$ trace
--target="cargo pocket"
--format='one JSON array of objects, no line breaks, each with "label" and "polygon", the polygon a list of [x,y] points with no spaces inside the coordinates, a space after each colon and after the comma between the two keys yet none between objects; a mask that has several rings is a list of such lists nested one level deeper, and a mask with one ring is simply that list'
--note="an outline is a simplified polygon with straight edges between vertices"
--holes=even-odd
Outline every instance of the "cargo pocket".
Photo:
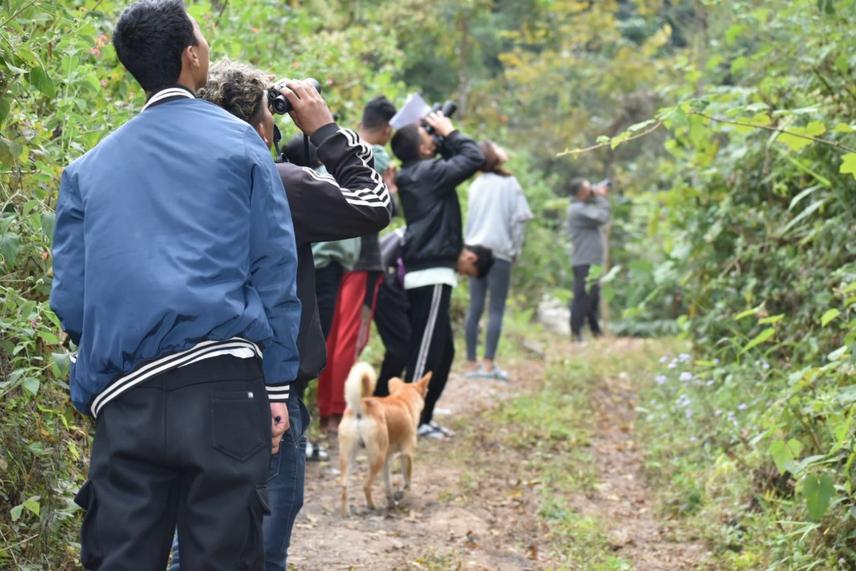
[{"label": "cargo pocket", "polygon": [[271,443],[265,441],[263,434],[269,421],[262,410],[261,395],[248,391],[231,391],[213,392],[212,397],[212,433],[213,447],[226,455],[243,462]]},{"label": "cargo pocket", "polygon": [[252,497],[249,508],[250,514],[250,522],[248,540],[245,548],[243,560],[243,569],[252,571],[264,568],[264,545],[262,531],[262,523],[264,516],[270,514],[270,510],[267,498],[267,491],[265,487],[257,488]]},{"label": "cargo pocket", "polygon": [[94,570],[99,568],[103,560],[103,555],[97,532],[97,504],[94,487],[88,479],[74,498],[74,502],[85,511],[81,532],[81,562],[86,570]]}]

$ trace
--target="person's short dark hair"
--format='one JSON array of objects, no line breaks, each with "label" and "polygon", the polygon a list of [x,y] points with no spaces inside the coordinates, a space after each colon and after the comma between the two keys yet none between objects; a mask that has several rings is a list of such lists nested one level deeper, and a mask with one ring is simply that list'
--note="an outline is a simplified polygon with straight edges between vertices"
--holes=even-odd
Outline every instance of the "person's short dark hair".
[{"label": "person's short dark hair", "polygon": [[501,176],[512,176],[511,172],[505,168],[504,164],[500,159],[496,151],[495,143],[487,140],[480,143],[480,147],[485,157],[485,161],[481,168],[483,172],[488,173],[492,172]]},{"label": "person's short dark hair", "polygon": [[478,245],[465,245],[464,247],[475,254],[477,258],[475,265],[477,272],[477,277],[482,278],[487,275],[487,274],[494,264],[495,260],[492,250],[484,246]]},{"label": "person's short dark hair", "polygon": [[307,158],[303,134],[299,133],[290,138],[283,151],[286,159],[289,162],[298,166],[308,167],[314,169],[322,165],[321,161],[317,158],[317,148],[310,140],[309,145],[309,154]]},{"label": "person's short dark hair", "polygon": [[208,80],[205,86],[198,90],[197,96],[221,107],[254,127],[263,120],[263,110],[264,94],[270,82],[266,74],[252,66],[224,58],[215,63],[210,70]]},{"label": "person's short dark hair", "polygon": [[398,129],[393,136],[391,142],[392,151],[399,160],[405,163],[420,159],[420,151],[421,139],[418,125],[412,124]]},{"label": "person's short dark hair", "polygon": [[181,72],[183,51],[187,47],[198,43],[193,30],[193,25],[182,0],[141,0],[128,7],[121,15],[114,31],[113,44],[120,61],[148,94],[176,84]]},{"label": "person's short dark hair", "polygon": [[579,193],[583,187],[587,180],[586,178],[578,177],[574,178],[569,182],[568,187],[569,194],[575,198]]},{"label": "person's short dark hair", "polygon": [[378,96],[368,102],[365,106],[363,110],[361,123],[364,128],[371,130],[383,128],[387,126],[397,111],[393,103],[384,96]]}]

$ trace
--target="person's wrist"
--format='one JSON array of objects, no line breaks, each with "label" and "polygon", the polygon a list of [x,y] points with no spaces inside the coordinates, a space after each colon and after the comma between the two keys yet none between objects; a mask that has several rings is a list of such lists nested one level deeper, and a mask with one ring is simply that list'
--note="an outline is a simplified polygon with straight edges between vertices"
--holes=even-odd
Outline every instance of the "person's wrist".
[{"label": "person's wrist", "polygon": [[316,147],[320,147],[323,142],[324,142],[332,136],[340,129],[336,122],[331,120],[331,121],[322,125],[316,129],[313,133],[309,135],[311,141]]},{"label": "person's wrist", "polygon": [[285,403],[288,399],[290,391],[290,384],[285,384],[281,385],[267,385],[266,388],[268,399],[271,404],[276,403]]}]

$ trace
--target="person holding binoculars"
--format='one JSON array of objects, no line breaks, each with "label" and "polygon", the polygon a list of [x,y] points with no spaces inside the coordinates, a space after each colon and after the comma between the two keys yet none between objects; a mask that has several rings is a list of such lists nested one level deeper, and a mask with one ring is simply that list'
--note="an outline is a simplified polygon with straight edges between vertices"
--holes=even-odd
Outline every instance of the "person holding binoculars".
[{"label": "person holding binoculars", "polygon": [[577,342],[581,342],[583,325],[588,321],[593,337],[598,337],[602,334],[599,322],[600,291],[597,280],[589,281],[589,274],[592,266],[602,266],[605,260],[606,240],[603,229],[610,221],[610,206],[607,196],[610,185],[608,178],[593,186],[589,180],[582,178],[573,178],[568,185],[571,201],[568,211],[568,228],[572,243],[573,295],[570,320],[572,339]]},{"label": "person holding binoculars", "polygon": [[[433,421],[434,409],[448,378],[454,356],[454,342],[451,325],[450,302],[452,289],[457,283],[455,269],[460,252],[464,246],[461,211],[456,187],[476,173],[486,159],[478,144],[455,129],[450,119],[440,110],[428,114],[422,123],[408,124],[396,131],[391,143],[393,153],[404,163],[395,179],[407,224],[402,255],[405,268],[404,287],[408,297],[412,335],[411,351],[405,377],[409,381],[419,378],[430,370],[433,374],[418,430],[419,436],[440,439],[452,436],[452,432]],[[439,150],[441,158],[434,158]],[[434,137],[426,127],[435,132]]]},{"label": "person holding binoculars", "polygon": [[[310,420],[301,395],[308,384],[325,366],[325,345],[317,308],[312,243],[350,238],[381,230],[389,224],[392,211],[390,196],[380,174],[374,170],[371,150],[353,131],[339,127],[317,89],[317,83],[310,80],[277,82],[272,88],[266,74],[245,64],[223,60],[212,66],[208,82],[198,93],[200,97],[221,107],[251,126],[269,148],[275,140],[275,112],[287,112],[304,134],[329,175],[321,175],[311,168],[289,163],[277,163],[276,168],[291,207],[297,253],[297,295],[303,305],[297,341],[300,353],[298,373],[286,400],[291,426],[278,451],[271,460],[268,471],[267,486],[269,513],[263,521],[265,569],[285,569],[288,548],[294,521],[303,504],[305,464],[305,430]],[[177,540],[172,569],[186,568],[184,545],[186,541],[179,530],[180,551]],[[191,569],[199,568],[192,562]],[[187,542],[196,540],[192,535]]]}]

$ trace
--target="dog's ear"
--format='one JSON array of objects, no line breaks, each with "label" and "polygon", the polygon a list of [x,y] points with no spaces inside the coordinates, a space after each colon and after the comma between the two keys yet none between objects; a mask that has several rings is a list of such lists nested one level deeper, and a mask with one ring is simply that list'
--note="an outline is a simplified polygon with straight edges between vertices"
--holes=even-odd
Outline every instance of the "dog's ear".
[{"label": "dog's ear", "polygon": [[405,384],[404,381],[397,377],[394,377],[389,380],[388,387],[389,393],[392,394],[396,393],[400,388],[402,386]]},{"label": "dog's ear", "polygon": [[432,377],[432,373],[433,372],[429,371],[415,384],[419,385],[422,391],[426,391]]}]

